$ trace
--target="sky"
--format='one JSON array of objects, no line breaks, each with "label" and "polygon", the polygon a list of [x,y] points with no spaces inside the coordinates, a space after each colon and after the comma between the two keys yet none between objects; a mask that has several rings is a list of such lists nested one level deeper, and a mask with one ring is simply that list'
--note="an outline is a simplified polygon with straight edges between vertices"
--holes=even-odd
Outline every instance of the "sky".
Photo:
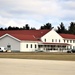
[{"label": "sky", "polygon": [[62,21],[67,28],[69,26],[71,22],[75,22],[75,0],[0,0],[0,27],[6,28],[4,27],[13,26],[11,27],[15,26],[20,27],[25,26],[25,24],[29,24],[30,27],[36,27],[34,28],[39,29],[41,25],[42,26],[45,25],[47,23],[51,23],[53,27],[55,27],[59,26]]}]

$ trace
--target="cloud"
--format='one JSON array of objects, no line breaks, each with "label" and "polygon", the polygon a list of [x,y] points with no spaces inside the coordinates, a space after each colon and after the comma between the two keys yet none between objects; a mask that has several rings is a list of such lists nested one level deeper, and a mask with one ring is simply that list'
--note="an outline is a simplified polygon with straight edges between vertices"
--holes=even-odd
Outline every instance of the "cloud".
[{"label": "cloud", "polygon": [[64,2],[62,3],[64,3],[63,7],[65,8],[63,9],[67,9],[70,10],[70,9],[73,10],[71,9],[75,10],[75,0],[68,0]]},{"label": "cloud", "polygon": [[57,25],[61,22],[65,22],[66,23],[72,21],[74,21],[75,17],[75,12],[74,14],[75,10],[75,1],[73,0],[0,0],[0,17],[1,15],[0,20],[0,25],[7,26],[11,25],[12,26],[20,26],[18,27],[24,26],[27,22],[30,26],[38,28],[42,25],[48,22],[50,22],[54,25],[52,26],[59,26]]},{"label": "cloud", "polygon": [[[58,10],[59,10],[59,8],[56,2],[54,2],[54,0],[51,0],[49,1],[49,0],[46,1],[46,0],[43,1],[43,0],[6,0],[5,3],[4,2],[2,7],[4,8],[4,10],[2,9],[4,11],[9,13],[9,16],[11,14],[13,15],[15,14],[17,15],[18,14],[18,15],[21,14],[21,15],[25,15],[26,14],[26,15],[29,15],[30,14],[30,15],[35,15],[35,14],[39,15],[40,14],[40,15],[47,15],[47,14],[50,14],[50,15],[58,15],[55,12]],[[5,8],[3,6],[5,6]],[[7,3],[5,4],[5,3]],[[55,13],[55,14],[54,14]]]}]

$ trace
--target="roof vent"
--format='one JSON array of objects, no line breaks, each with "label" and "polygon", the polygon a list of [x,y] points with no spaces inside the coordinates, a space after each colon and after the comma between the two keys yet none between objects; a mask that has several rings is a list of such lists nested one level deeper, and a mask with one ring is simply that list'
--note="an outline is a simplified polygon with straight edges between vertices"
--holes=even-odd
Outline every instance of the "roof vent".
[{"label": "roof vent", "polygon": [[32,36],[35,38],[36,38],[34,35]]}]

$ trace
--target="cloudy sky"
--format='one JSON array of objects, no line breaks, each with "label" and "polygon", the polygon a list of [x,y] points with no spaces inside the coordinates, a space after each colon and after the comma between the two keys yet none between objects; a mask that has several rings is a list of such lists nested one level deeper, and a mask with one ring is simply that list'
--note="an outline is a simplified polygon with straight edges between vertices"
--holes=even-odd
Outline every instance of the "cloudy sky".
[{"label": "cloudy sky", "polygon": [[25,24],[29,24],[31,28],[32,27],[36,27],[37,29],[41,27],[40,26],[45,24],[49,22],[53,25],[52,26],[56,27],[59,26],[59,25],[62,21],[66,27],[68,27],[70,22],[75,22],[75,0],[0,0],[0,27],[16,26],[21,27],[25,25]]}]

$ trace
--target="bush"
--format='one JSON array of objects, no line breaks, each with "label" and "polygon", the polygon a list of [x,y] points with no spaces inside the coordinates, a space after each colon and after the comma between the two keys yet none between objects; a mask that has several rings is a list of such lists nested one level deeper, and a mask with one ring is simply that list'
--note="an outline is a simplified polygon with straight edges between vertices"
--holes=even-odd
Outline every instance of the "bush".
[{"label": "bush", "polygon": [[71,51],[67,51],[67,53],[71,53]]},{"label": "bush", "polygon": [[75,50],[74,49],[70,50],[73,52],[71,53],[75,53]]}]

